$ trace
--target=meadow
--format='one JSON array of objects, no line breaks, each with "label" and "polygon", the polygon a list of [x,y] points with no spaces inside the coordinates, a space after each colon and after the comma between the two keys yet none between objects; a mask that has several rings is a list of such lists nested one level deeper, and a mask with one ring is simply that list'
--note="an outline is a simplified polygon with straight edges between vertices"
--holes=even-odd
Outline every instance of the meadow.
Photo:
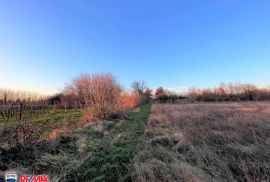
[{"label": "meadow", "polygon": [[[177,104],[156,103],[150,103],[129,111],[109,120],[97,120],[90,123],[85,123],[82,118],[83,110],[72,110],[66,111],[62,110],[50,111],[45,114],[33,116],[30,121],[24,122],[20,121],[2,125],[0,130],[1,140],[1,148],[0,166],[1,170],[13,169],[21,173],[48,174],[53,181],[169,181],[269,181],[270,171],[270,102],[195,103]],[[20,131],[17,126],[24,126],[25,130]]]},{"label": "meadow", "polygon": [[136,173],[136,181],[238,181],[270,181],[270,102],[244,102],[242,103],[208,103],[186,104],[154,104],[152,108],[145,132],[141,150],[134,160],[134,166]]}]

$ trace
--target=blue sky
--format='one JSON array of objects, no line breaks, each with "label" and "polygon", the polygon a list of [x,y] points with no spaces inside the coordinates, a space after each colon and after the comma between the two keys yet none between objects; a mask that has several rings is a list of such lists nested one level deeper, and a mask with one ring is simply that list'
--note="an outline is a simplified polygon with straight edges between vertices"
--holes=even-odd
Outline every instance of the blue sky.
[{"label": "blue sky", "polygon": [[117,76],[122,84],[128,87],[133,80],[145,80],[151,88],[155,88],[160,85],[168,88],[196,86],[201,87],[209,87],[217,85],[221,82],[235,82],[254,83],[260,86],[270,85],[270,0],[253,1],[247,0],[203,0],[172,0],[168,1],[150,0],[122,1],[114,0],[91,1],[85,0],[30,0],[26,1],[16,0],[10,1],[0,0],[0,87],[31,90],[47,93],[52,93],[62,88],[69,80],[83,72],[91,73],[102,72],[111,72]]}]

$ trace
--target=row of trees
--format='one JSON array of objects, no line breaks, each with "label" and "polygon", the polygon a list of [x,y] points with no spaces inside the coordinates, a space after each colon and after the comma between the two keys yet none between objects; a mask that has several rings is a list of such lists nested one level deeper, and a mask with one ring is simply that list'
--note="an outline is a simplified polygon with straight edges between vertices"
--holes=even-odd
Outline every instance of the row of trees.
[{"label": "row of trees", "polygon": [[235,101],[263,101],[270,100],[270,87],[268,88],[259,88],[256,86],[252,84],[231,83],[227,84],[222,83],[219,87],[210,88],[202,89],[194,87],[190,88],[186,94],[182,94],[177,93],[167,90],[162,87],[157,88],[153,97],[156,101],[163,102],[175,102],[183,100],[192,102],[196,101],[205,102],[212,102]]},{"label": "row of trees", "polygon": [[196,101],[205,102],[212,102],[235,101],[263,101],[270,100],[270,87],[268,88],[259,88],[256,86],[252,84],[231,83],[227,84],[222,83],[219,87],[210,88],[202,89],[195,87],[190,88],[186,94],[178,94],[165,89],[162,87],[157,88],[156,90],[153,98],[158,101],[163,102],[174,102],[182,100],[186,100],[192,102]]},{"label": "row of trees", "polygon": [[218,102],[227,101],[261,101],[270,100],[270,88],[258,88],[257,86],[250,84],[232,83],[228,83],[230,84],[222,84],[218,87],[213,88],[201,89],[193,87],[194,88],[190,88],[187,95],[190,101],[198,101],[215,102],[220,101]]}]

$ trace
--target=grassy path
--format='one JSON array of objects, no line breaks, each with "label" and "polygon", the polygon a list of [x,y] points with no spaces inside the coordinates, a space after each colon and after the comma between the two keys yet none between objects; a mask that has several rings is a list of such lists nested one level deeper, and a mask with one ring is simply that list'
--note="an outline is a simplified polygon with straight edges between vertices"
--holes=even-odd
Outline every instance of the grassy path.
[{"label": "grassy path", "polygon": [[94,150],[88,158],[76,169],[70,172],[62,181],[70,181],[74,182],[79,181],[131,181],[131,175],[129,170],[131,166],[131,161],[139,151],[139,140],[144,131],[145,126],[145,122],[149,114],[151,107],[151,102],[141,107],[139,111],[131,114],[129,118],[124,120],[119,121],[109,132],[105,133],[101,133],[101,136],[105,135],[95,143]]}]

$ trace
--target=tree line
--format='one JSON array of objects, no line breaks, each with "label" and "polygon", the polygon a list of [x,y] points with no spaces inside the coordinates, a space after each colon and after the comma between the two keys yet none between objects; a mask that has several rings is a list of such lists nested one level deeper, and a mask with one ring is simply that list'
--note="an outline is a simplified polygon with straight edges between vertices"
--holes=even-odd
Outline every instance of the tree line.
[{"label": "tree line", "polygon": [[178,94],[165,89],[162,87],[157,88],[155,92],[155,96],[154,99],[161,102],[174,102],[182,100],[185,100],[191,102],[213,102],[236,101],[266,101],[270,100],[270,87],[268,88],[260,88],[253,84],[231,83],[227,84],[221,83],[219,87],[201,89],[196,87],[191,87],[186,94]]},{"label": "tree line", "polygon": [[218,87],[205,89],[193,88],[189,89],[188,96],[191,101],[198,101],[215,102],[220,101],[218,102],[227,101],[263,101],[270,100],[270,88],[260,88],[255,85],[251,84],[231,83],[227,84],[222,84]]},{"label": "tree line", "polygon": [[85,120],[93,120],[94,118],[98,118],[102,119],[111,117],[125,111],[146,103],[152,100],[159,102],[179,102],[183,101],[188,102],[213,102],[236,101],[261,101],[270,100],[270,88],[260,88],[252,84],[231,83],[227,84],[222,83],[218,87],[202,89],[195,87],[190,88],[186,94],[181,94],[167,90],[162,87],[158,87],[154,92],[148,87],[144,81],[135,81],[130,84],[132,91],[127,91],[119,82],[114,75],[107,73],[100,74],[82,74],[70,81],[60,93],[49,97],[46,97],[36,93],[17,91],[13,91],[5,89],[0,89],[0,114],[4,119],[9,120],[9,118],[15,117],[21,119],[23,114],[31,115],[38,111],[46,110],[46,108],[75,109],[85,109]]}]

